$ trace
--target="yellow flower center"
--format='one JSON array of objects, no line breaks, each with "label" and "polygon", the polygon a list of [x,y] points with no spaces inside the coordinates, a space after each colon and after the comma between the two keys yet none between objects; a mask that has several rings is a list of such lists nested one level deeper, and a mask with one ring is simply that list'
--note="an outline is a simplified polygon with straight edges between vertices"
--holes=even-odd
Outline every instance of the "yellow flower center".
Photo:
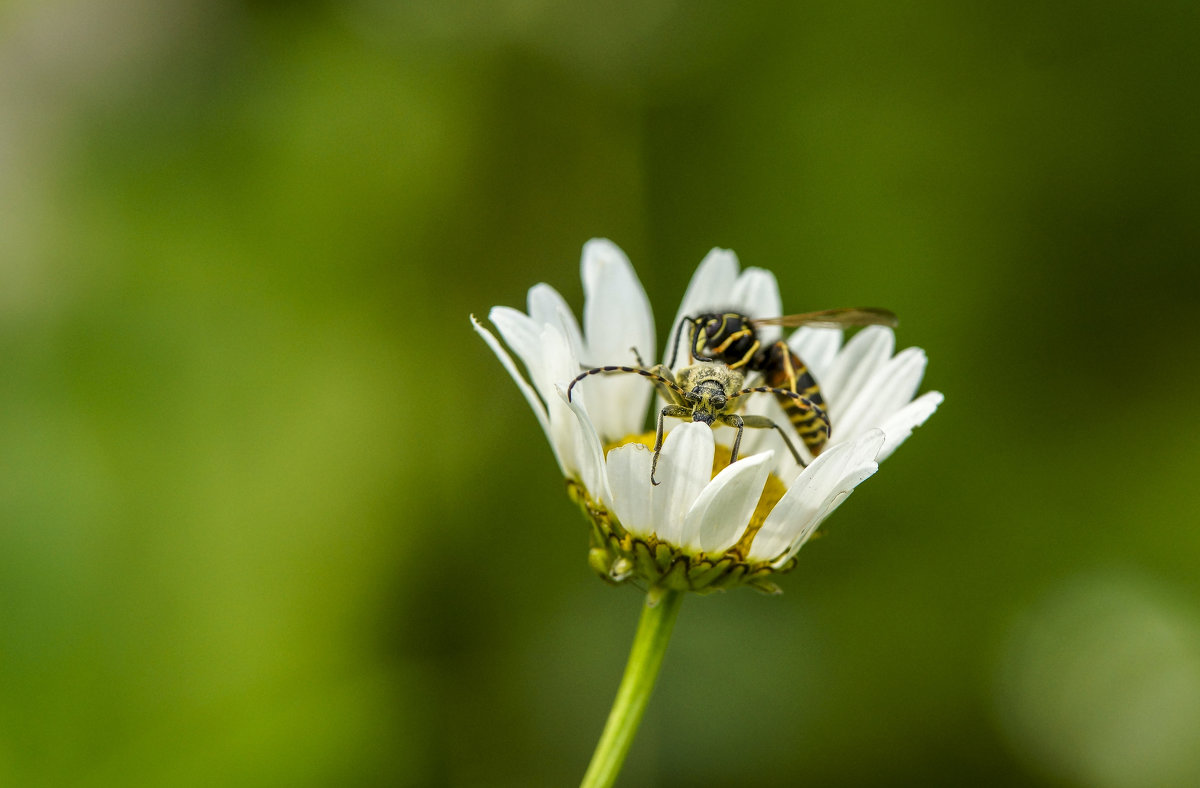
[{"label": "yellow flower center", "polygon": [[[747,529],[732,550],[742,556],[746,555],[755,535],[761,528],[770,512],[787,491],[786,485],[774,474],[769,474]],[[656,435],[655,431],[641,434],[630,434],[604,448],[605,456],[612,449],[632,443],[640,443],[653,451]],[[729,459],[732,451],[730,447],[717,444],[715,448],[712,472],[712,477],[716,476],[719,472],[730,465]]]}]

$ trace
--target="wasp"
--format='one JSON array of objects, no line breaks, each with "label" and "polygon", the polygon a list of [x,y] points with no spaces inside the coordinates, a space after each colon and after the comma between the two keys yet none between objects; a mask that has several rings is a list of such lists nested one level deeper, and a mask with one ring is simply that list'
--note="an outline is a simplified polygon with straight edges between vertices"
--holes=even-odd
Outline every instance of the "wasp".
[{"label": "wasp", "polygon": [[[898,322],[896,315],[888,310],[877,308],[844,308],[758,320],[737,312],[712,312],[683,317],[675,330],[669,366],[673,366],[684,326],[689,326],[688,350],[690,358],[699,361],[720,361],[733,370],[762,373],[764,386],[774,393],[809,451],[815,456],[825,447],[830,435],[830,425],[824,409],[824,400],[819,386],[804,363],[782,339],[764,346],[756,331],[758,327],[770,325],[789,327],[809,326],[836,327],[879,325],[895,326]],[[799,399],[813,407],[799,407]]]},{"label": "wasp", "polygon": [[654,477],[663,442],[665,418],[690,418],[693,422],[734,427],[737,432],[731,451],[730,464],[737,460],[744,427],[776,429],[798,464],[803,467],[805,463],[786,433],[776,422],[764,416],[738,414],[739,398],[750,393],[769,393],[793,403],[797,409],[811,411],[813,420],[822,424],[828,433],[828,419],[820,405],[792,390],[768,386],[744,388],[745,374],[727,364],[711,361],[702,361],[672,372],[668,366],[658,365],[651,368],[624,366],[606,366],[585,370],[568,384],[567,395],[570,401],[575,384],[592,375],[608,373],[626,373],[637,374],[652,380],[668,403],[658,414],[656,434],[650,479],[655,487],[659,484]]}]

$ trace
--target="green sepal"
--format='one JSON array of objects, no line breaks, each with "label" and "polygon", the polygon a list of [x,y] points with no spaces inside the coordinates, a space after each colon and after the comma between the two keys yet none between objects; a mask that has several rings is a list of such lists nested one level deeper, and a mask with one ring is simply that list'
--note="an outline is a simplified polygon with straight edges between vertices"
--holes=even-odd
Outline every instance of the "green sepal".
[{"label": "green sepal", "polygon": [[[661,578],[657,584],[669,589],[682,591],[693,590],[690,585],[687,578],[688,562],[687,558],[680,554],[671,564],[669,570]],[[660,543],[659,547],[664,547]]]},{"label": "green sepal", "polygon": [[635,564],[637,574],[641,577],[655,583],[661,575],[660,568],[654,559],[649,545],[644,542],[636,540],[632,542],[633,552],[632,560]]},{"label": "green sepal", "polygon": [[764,594],[770,596],[779,595],[783,593],[782,589],[776,584],[770,581],[761,578],[746,581],[747,585]]},{"label": "green sepal", "polygon": [[768,578],[795,566],[794,558],[778,568],[762,562],[748,563],[736,549],[717,555],[691,555],[676,546],[653,537],[635,537],[622,527],[609,512],[590,498],[581,484],[568,482],[568,493],[586,515],[591,525],[588,565],[607,583],[618,584],[629,581],[653,591],[689,591],[705,594],[721,591],[741,585],[748,585],[761,593],[773,595],[781,593],[781,589]]},{"label": "green sepal", "polygon": [[655,547],[654,554],[655,560],[660,571],[665,574],[670,572],[673,567],[673,563],[678,553],[665,543],[658,543]]},{"label": "green sepal", "polygon": [[688,574],[689,580],[693,589],[698,590],[705,588],[725,574],[733,564],[733,557],[726,556],[714,563],[706,560],[691,567]]}]

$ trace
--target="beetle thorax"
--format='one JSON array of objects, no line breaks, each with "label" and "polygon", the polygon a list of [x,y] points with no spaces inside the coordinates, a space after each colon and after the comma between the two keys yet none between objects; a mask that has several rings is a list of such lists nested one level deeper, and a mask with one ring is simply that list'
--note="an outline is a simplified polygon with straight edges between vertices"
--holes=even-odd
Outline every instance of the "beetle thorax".
[{"label": "beetle thorax", "polygon": [[679,384],[687,393],[686,398],[692,409],[692,420],[711,425],[716,417],[725,413],[730,407],[730,400],[741,388],[744,378],[742,374],[723,364],[703,362],[680,369],[677,374]]},{"label": "beetle thorax", "polygon": [[738,371],[731,369],[725,364],[713,362],[701,362],[677,370],[675,374],[679,384],[684,390],[691,391],[696,389],[702,385],[726,392],[728,396],[743,388],[744,375]]}]

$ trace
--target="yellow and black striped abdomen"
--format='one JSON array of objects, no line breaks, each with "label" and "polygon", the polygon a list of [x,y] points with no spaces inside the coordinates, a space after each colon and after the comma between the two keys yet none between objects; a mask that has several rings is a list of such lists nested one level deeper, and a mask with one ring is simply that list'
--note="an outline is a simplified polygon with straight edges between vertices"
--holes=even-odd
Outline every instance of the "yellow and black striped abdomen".
[{"label": "yellow and black striped abdomen", "polygon": [[777,341],[767,348],[754,366],[763,371],[764,381],[767,386],[793,391],[820,407],[821,411],[803,408],[790,398],[781,396],[776,397],[795,429],[813,456],[818,455],[828,441],[830,434],[828,419],[823,410],[824,401],[819,386],[802,360],[792,352],[785,342]]}]

